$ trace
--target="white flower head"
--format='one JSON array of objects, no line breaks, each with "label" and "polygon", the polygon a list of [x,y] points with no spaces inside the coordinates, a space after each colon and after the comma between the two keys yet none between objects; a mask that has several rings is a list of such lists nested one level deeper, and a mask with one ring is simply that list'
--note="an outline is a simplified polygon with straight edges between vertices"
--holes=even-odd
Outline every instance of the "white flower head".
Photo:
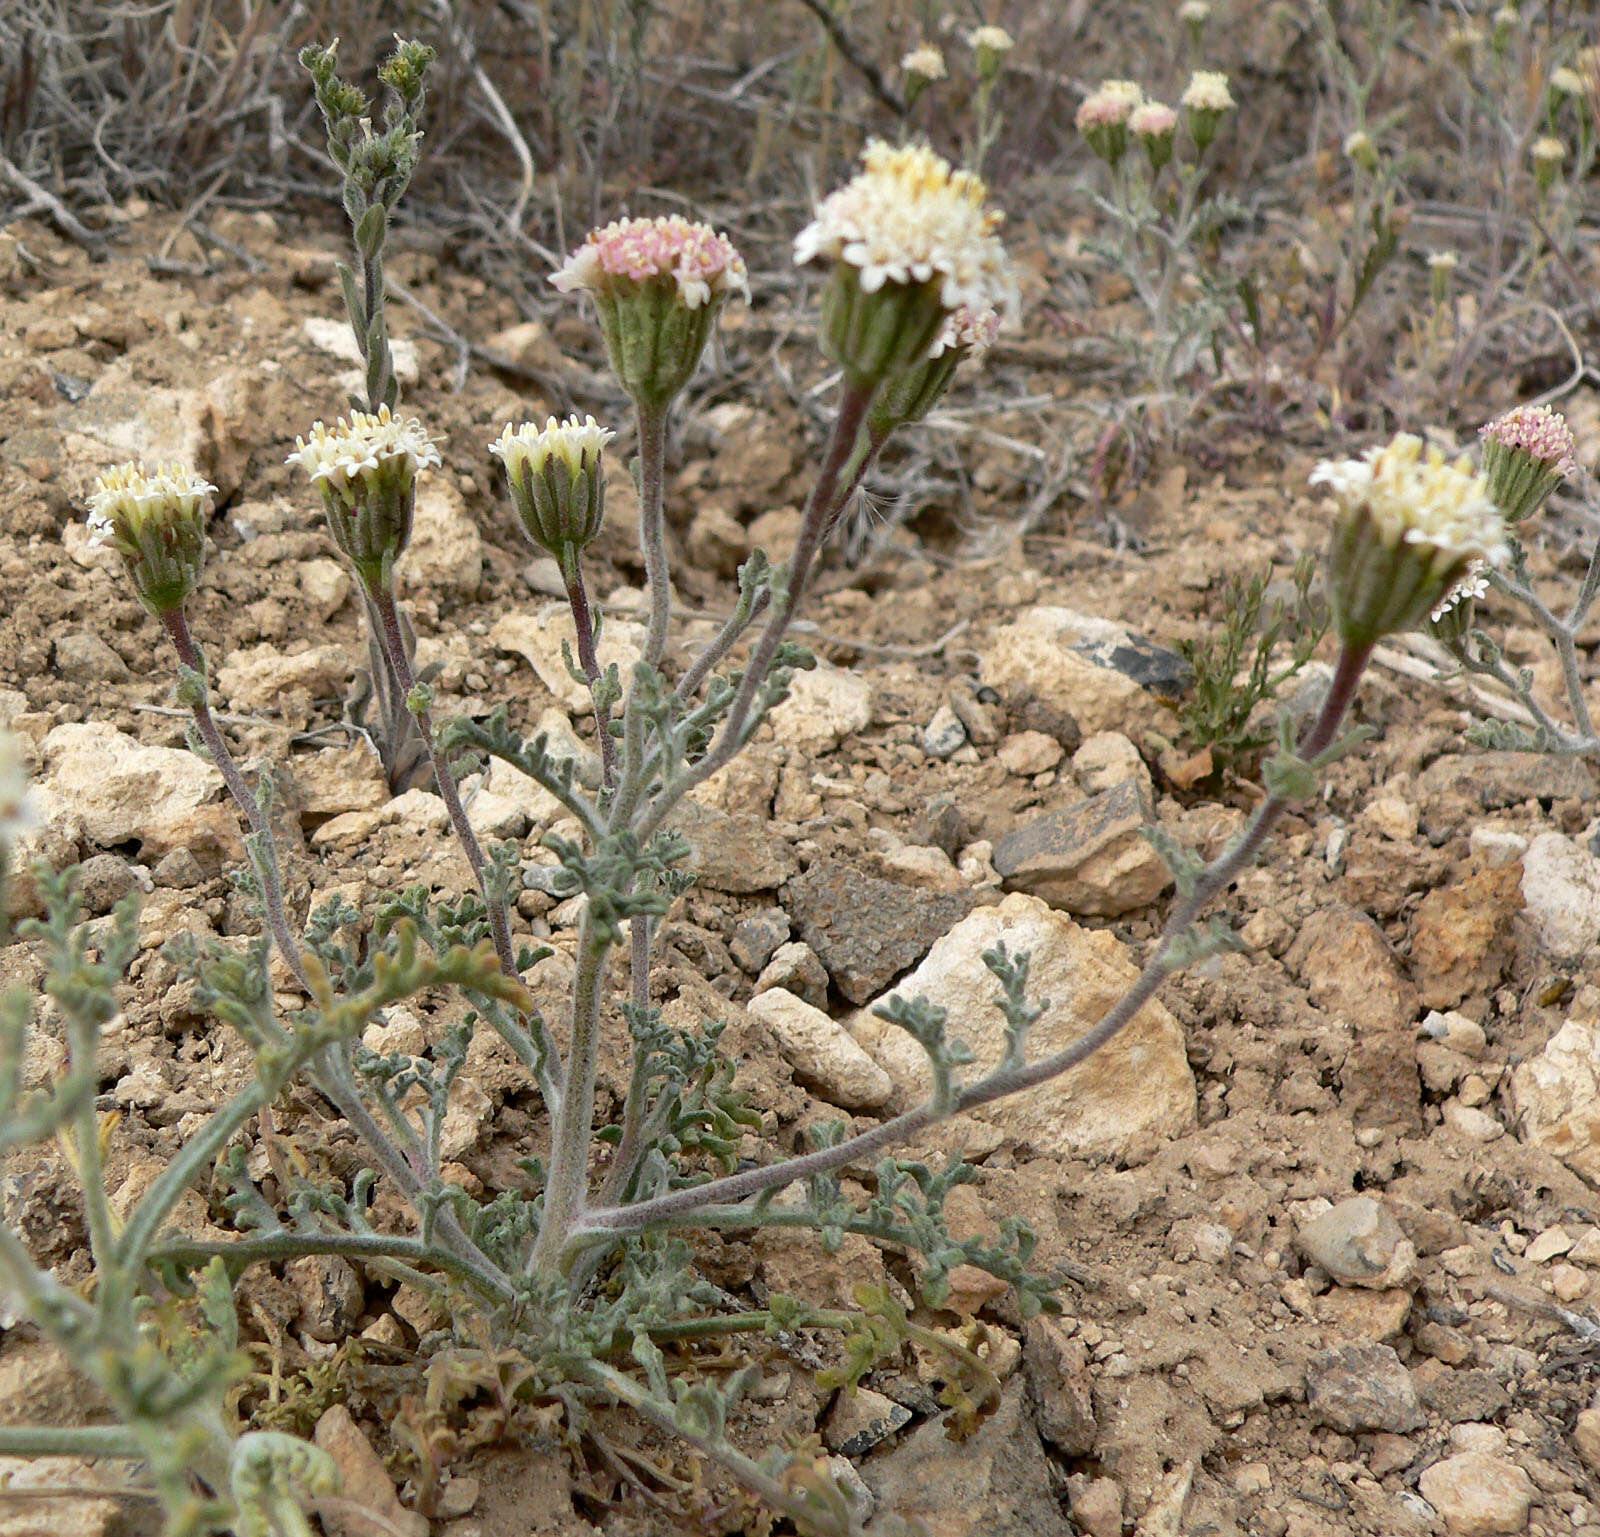
[{"label": "white flower head", "polygon": [[295,450],[287,456],[286,463],[299,465],[319,488],[335,493],[348,502],[354,494],[354,484],[378,475],[397,476],[408,484],[421,468],[441,465],[440,455],[419,420],[395,415],[385,404],[375,413],[352,411],[348,418],[338,418],[331,428],[319,420],[314,423],[308,437],[297,437]]},{"label": "white flower head", "polygon": [[1206,70],[1196,70],[1192,74],[1189,82],[1180,100],[1180,104],[1192,111],[1225,112],[1234,108],[1235,102],[1230,92],[1228,76],[1222,72]]},{"label": "white flower head", "polygon": [[119,536],[133,539],[152,522],[196,518],[206,498],[218,488],[176,463],[147,468],[137,463],[126,463],[99,475],[87,500],[91,544],[101,545]]},{"label": "white flower head", "polygon": [[1178,9],[1177,15],[1180,21],[1192,27],[1202,27],[1211,17],[1212,7],[1208,0],[1183,0]]},{"label": "white flower head", "polygon": [[0,727],[0,848],[37,825],[37,818],[30,798],[28,782],[20,748],[15,735]]},{"label": "white flower head", "polygon": [[1465,454],[1452,461],[1414,435],[1401,432],[1388,445],[1367,450],[1360,459],[1321,462],[1311,474],[1310,484],[1327,486],[1345,513],[1364,508],[1385,544],[1429,546],[1444,555],[1499,564],[1508,556],[1503,519],[1489,495],[1487,478],[1475,472]]},{"label": "white flower head", "polygon": [[1554,94],[1564,97],[1582,97],[1585,92],[1583,78],[1576,69],[1563,65],[1552,72],[1549,82],[1549,88]]},{"label": "white flower head", "polygon": [[1428,253],[1427,264],[1430,270],[1434,272],[1452,272],[1459,266],[1459,258],[1456,252],[1449,250],[1439,250]]},{"label": "white flower head", "polygon": [[514,428],[508,423],[500,436],[489,445],[489,452],[502,460],[510,476],[517,477],[525,470],[538,475],[552,458],[558,460],[574,474],[593,468],[607,444],[616,436],[614,432],[601,426],[590,414],[581,420],[575,415],[561,422],[551,415],[542,429],[530,421]]},{"label": "white flower head", "polygon": [[903,74],[928,82],[941,80],[947,78],[947,67],[941,50],[933,44],[924,44],[905,54],[899,63]]},{"label": "white flower head", "polygon": [[997,338],[1001,324],[1001,315],[992,308],[976,313],[962,306],[949,315],[943,329],[930,350],[929,359],[937,358],[947,351],[960,349],[966,355],[981,354],[989,349]]},{"label": "white flower head", "polygon": [[1003,245],[996,234],[1004,215],[986,206],[987,188],[974,173],[956,169],[925,145],[894,146],[874,140],[862,154],[864,169],[843,187],[827,196],[794,242],[794,260],[801,265],[817,259],[845,263],[857,270],[860,291],[874,294],[886,284],[938,284],[941,306],[950,311],[964,305],[976,312],[991,308],[1010,314],[1018,305],[1017,289]]},{"label": "white flower head", "polygon": [[967,35],[967,43],[974,51],[1001,54],[1011,51],[1015,45],[1011,36],[1004,28],[994,25],[984,25],[976,28]]}]

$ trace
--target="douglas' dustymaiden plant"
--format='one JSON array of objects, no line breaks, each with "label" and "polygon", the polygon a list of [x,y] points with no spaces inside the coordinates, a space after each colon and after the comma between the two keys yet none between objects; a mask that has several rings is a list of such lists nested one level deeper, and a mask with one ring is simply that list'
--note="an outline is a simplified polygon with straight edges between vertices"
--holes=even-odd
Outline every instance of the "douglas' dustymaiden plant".
[{"label": "douglas' dustymaiden plant", "polygon": [[[70,875],[47,878],[50,918],[23,928],[48,956],[47,991],[68,1043],[68,1067],[50,1087],[27,1093],[20,1073],[34,1002],[15,990],[0,1001],[0,1154],[48,1137],[69,1148],[86,1209],[93,1284],[69,1289],[34,1261],[18,1234],[0,1225],[0,1286],[102,1391],[118,1422],[85,1428],[0,1427],[0,1452],[136,1456],[150,1469],[175,1533],[307,1534],[304,1504],[332,1494],[336,1471],[326,1455],[289,1435],[239,1429],[229,1406],[244,1370],[232,1292],[249,1267],[319,1254],[358,1264],[431,1295],[452,1332],[429,1341],[457,1376],[488,1360],[491,1391],[562,1407],[579,1432],[592,1407],[620,1403],[714,1459],[804,1532],[855,1533],[860,1525],[846,1488],[813,1446],[745,1451],[726,1428],[749,1374],[674,1373],[665,1350],[708,1338],[822,1328],[845,1334],[844,1387],[911,1341],[944,1354],[953,1414],[970,1417],[997,1386],[977,1355],[917,1322],[888,1292],[861,1291],[855,1313],[775,1297],[742,1312],[697,1275],[679,1230],[808,1229],[835,1245],[848,1232],[916,1251],[923,1300],[937,1305],[957,1264],[976,1265],[1012,1283],[1023,1315],[1054,1306],[1050,1278],[1030,1271],[1031,1235],[1012,1221],[994,1243],[950,1236],[943,1202],[974,1171],[958,1158],[938,1171],[894,1159],[891,1149],[955,1115],[1058,1077],[1115,1037],[1174,970],[1232,940],[1221,924],[1196,926],[1292,804],[1313,794],[1365,664],[1382,633],[1424,617],[1474,562],[1502,553],[1502,521],[1479,476],[1405,439],[1317,472],[1333,494],[1332,611],[1341,649],[1328,698],[1297,742],[1285,735],[1263,774],[1269,793],[1238,840],[1207,866],[1155,835],[1178,872],[1178,896],[1140,977],[1101,1022],[1066,1049],[1029,1061],[1027,1031],[1047,1005],[1029,997],[1027,959],[998,946],[986,956],[1006,1034],[1000,1062],[974,1074],[959,1022],[921,999],[894,997],[881,1011],[926,1052],[933,1088],[923,1104],[857,1134],[825,1125],[799,1151],[733,1166],[737,1137],[757,1121],[733,1090],[716,1027],[671,1029],[656,1005],[650,972],[660,923],[689,883],[673,811],[738,754],[810,658],[790,637],[831,531],[887,436],[928,409],[1015,303],[1015,288],[984,183],[919,145],[869,144],[859,174],[821,202],[794,251],[823,287],[819,345],[841,377],[792,556],[776,566],[757,553],[740,570],[735,612],[685,669],[666,667],[672,621],[662,474],[666,425],[724,305],[747,292],[746,265],[724,235],[684,218],[623,220],[593,232],[554,277],[557,288],[587,294],[634,417],[650,613],[641,656],[627,671],[598,663],[599,614],[585,587],[584,555],[605,514],[606,451],[616,429],[591,419],[508,425],[492,445],[523,532],[558,561],[572,614],[576,674],[590,690],[603,763],[594,793],[544,736],[523,739],[503,706],[485,721],[433,719],[433,689],[416,675],[394,578],[407,553],[417,482],[441,462],[427,426],[401,411],[382,326],[381,233],[414,159],[423,57],[404,42],[386,72],[396,99],[382,136],[325,49],[307,51],[362,255],[345,293],[368,360],[368,399],[331,425],[316,423],[290,454],[360,585],[385,671],[412,723],[478,888],[448,901],[413,887],[360,914],[336,899],[302,917],[289,909],[266,797],[238,766],[209,704],[211,669],[186,615],[203,563],[206,484],[183,468],[109,470],[91,498],[92,516],[173,644],[178,697],[248,824],[246,887],[265,931],[243,948],[185,939],[172,949],[203,1004],[248,1043],[255,1071],[120,1216],[107,1196],[105,1160],[118,1128],[97,1110],[96,1048],[137,942],[131,905],[94,930],[81,926]],[[481,847],[455,779],[463,753],[501,758],[543,785],[570,818],[546,890],[583,898],[570,996],[556,1026],[543,1019],[522,979],[541,954],[513,942],[509,904],[524,875],[517,846]],[[440,1149],[445,1111],[476,1031],[504,1041],[549,1115],[549,1144],[514,1183],[473,1195],[449,1179]],[[361,1146],[359,1172],[339,1178],[315,1161],[272,1160],[287,1188],[258,1181],[247,1151],[253,1128],[293,1080],[314,1084]],[[424,1056],[384,1055],[362,1046],[363,1032],[394,1004],[442,988],[468,1010]],[[618,953],[632,1066],[618,1123],[596,1125],[596,1065]],[[219,1240],[171,1225],[185,1191],[217,1179],[238,1232]],[[17,841],[28,812],[12,749],[0,741],[0,851]],[[1197,146],[1228,108],[1215,81],[1185,103]],[[285,1013],[267,967],[275,949],[302,1001]],[[859,1205],[838,1183],[844,1167],[876,1171]]]}]

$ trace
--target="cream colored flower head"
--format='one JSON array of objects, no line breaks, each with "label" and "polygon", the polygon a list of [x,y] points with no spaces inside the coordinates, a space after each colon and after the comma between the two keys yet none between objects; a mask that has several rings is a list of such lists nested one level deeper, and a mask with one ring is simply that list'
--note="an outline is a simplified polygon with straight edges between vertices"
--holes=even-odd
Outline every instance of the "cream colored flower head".
[{"label": "cream colored flower head", "polygon": [[1536,163],[1541,162],[1551,165],[1559,165],[1567,153],[1566,148],[1562,141],[1552,136],[1541,136],[1534,141],[1530,149],[1530,156]]},{"label": "cream colored flower head", "polygon": [[1143,89],[1134,81],[1118,79],[1106,79],[1079,105],[1074,124],[1080,133],[1088,133],[1092,128],[1124,126],[1134,110],[1144,101]]},{"label": "cream colored flower head", "polygon": [[678,300],[691,311],[734,292],[750,297],[746,264],[730,241],[708,225],[675,215],[666,217],[620,219],[592,232],[549,279],[560,292],[583,290],[601,294],[612,288],[616,279],[642,284],[667,275],[675,282]]},{"label": "cream colored flower head", "polygon": [[515,427],[507,424],[500,436],[489,445],[489,452],[502,460],[510,476],[519,477],[524,471],[539,476],[551,459],[556,459],[574,475],[593,468],[616,433],[602,426],[590,415],[580,420],[576,415],[560,422],[551,415],[542,429],[531,422]]},{"label": "cream colored flower head", "polygon": [[800,266],[817,259],[844,263],[857,269],[860,291],[871,294],[887,283],[912,284],[938,283],[941,306],[952,311],[963,305],[977,312],[990,307],[1009,314],[1017,308],[1017,289],[1005,251],[996,233],[1004,215],[986,206],[987,189],[981,179],[968,171],[956,169],[925,145],[894,146],[874,140],[863,153],[863,170],[844,186],[827,196],[794,242],[794,259]]},{"label": "cream colored flower head", "polygon": [[1011,36],[1004,28],[994,25],[985,25],[976,28],[967,35],[967,43],[974,51],[1001,54],[1011,51],[1015,45]]},{"label": "cream colored flower head", "polygon": [[1219,71],[1198,70],[1192,73],[1190,80],[1180,100],[1181,105],[1191,110],[1213,112],[1224,112],[1234,108],[1235,103],[1230,91],[1228,75]]},{"label": "cream colored flower head", "polygon": [[1184,0],[1179,7],[1177,14],[1180,21],[1192,27],[1202,26],[1211,17],[1212,7],[1207,0]]},{"label": "cream colored flower head", "polygon": [[38,824],[29,793],[29,787],[19,743],[11,732],[0,728],[0,848]]},{"label": "cream colored flower head", "polygon": [[176,463],[148,469],[137,463],[127,463],[107,471],[97,478],[87,502],[91,544],[103,544],[119,535],[136,540],[140,532],[153,522],[195,519],[200,513],[206,497],[218,488]]},{"label": "cream colored flower head", "polygon": [[1565,97],[1581,97],[1585,91],[1584,82],[1578,71],[1570,67],[1562,66],[1553,71],[1549,81],[1549,89],[1557,95]]},{"label": "cream colored flower head", "polygon": [[1455,271],[1459,264],[1459,258],[1456,252],[1449,250],[1439,250],[1428,253],[1427,264],[1430,271],[1447,273]]},{"label": "cream colored flower head", "polygon": [[924,44],[905,54],[900,63],[901,70],[906,75],[930,82],[947,78],[947,69],[943,54],[938,47],[931,44]]},{"label": "cream colored flower head", "polygon": [[297,437],[295,450],[287,456],[286,463],[299,465],[316,485],[348,499],[353,483],[381,473],[399,473],[403,480],[412,480],[419,469],[442,464],[439,453],[419,420],[393,414],[385,404],[375,413],[352,411],[348,418],[338,418],[331,428],[319,420],[313,424],[309,437]]},{"label": "cream colored flower head", "polygon": [[1326,486],[1346,514],[1364,507],[1385,544],[1428,546],[1448,556],[1499,564],[1508,554],[1503,520],[1488,492],[1487,478],[1475,472],[1465,454],[1452,461],[1414,435],[1401,432],[1386,446],[1367,450],[1359,460],[1324,461],[1311,473],[1310,484]]}]

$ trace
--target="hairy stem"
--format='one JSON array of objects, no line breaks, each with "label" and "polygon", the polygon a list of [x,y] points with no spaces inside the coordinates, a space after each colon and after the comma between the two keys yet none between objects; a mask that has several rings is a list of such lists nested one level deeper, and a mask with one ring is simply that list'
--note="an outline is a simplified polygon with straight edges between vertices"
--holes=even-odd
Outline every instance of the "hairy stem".
[{"label": "hairy stem", "polygon": [[[490,879],[488,862],[468,819],[452,770],[435,742],[431,712],[422,708],[412,709],[427,752],[439,792],[480,889],[487,913],[496,953],[507,976],[519,981],[509,924],[509,916],[503,895],[495,890]],[[381,621],[384,648],[395,670],[402,694],[410,701],[416,691],[416,679],[404,643],[393,587],[374,591],[371,595]]]},{"label": "hairy stem", "polygon": [[603,676],[597,653],[594,617],[583,575],[574,555],[570,570],[563,572],[570,608],[573,616],[579,663],[588,681],[601,753],[603,784],[607,790],[614,786],[617,772],[616,745],[610,729],[610,708],[603,703],[598,691]]},{"label": "hairy stem", "polygon": [[640,544],[646,568],[649,602],[648,627],[643,660],[652,668],[658,668],[665,650],[671,617],[671,592],[665,536],[664,496],[664,470],[667,415],[665,407],[636,401],[640,478]]},{"label": "hairy stem", "polygon": [[[1205,909],[1256,857],[1269,834],[1291,803],[1286,797],[1274,795],[1263,801],[1243,834],[1199,875],[1191,891],[1170,914],[1155,952],[1129,990],[1093,1028],[1059,1052],[1034,1062],[995,1072],[958,1092],[951,1113],[969,1110],[1055,1078],[1095,1054],[1132,1021],[1166,977],[1179,968],[1179,943]],[[930,1102],[841,1143],[764,1168],[748,1170],[631,1205],[591,1209],[572,1236],[574,1248],[687,1217],[711,1206],[729,1206],[806,1178],[826,1174],[910,1138],[941,1118]],[[1371,650],[1346,648],[1341,652],[1328,694],[1317,716],[1296,746],[1297,755],[1313,761],[1333,743]]]}]

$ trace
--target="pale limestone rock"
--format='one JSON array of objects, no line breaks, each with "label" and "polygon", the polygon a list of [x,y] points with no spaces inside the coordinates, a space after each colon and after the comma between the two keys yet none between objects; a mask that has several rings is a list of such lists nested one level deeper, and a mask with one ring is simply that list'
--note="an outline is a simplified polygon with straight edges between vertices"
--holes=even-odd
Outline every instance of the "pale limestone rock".
[{"label": "pale limestone rock", "polygon": [[215,667],[216,692],[237,712],[270,709],[283,694],[298,691],[321,697],[341,694],[355,666],[348,648],[333,643],[317,646],[292,654],[284,654],[278,646],[268,643],[234,652]]},{"label": "pale limestone rock", "polygon": [[68,723],[55,727],[42,742],[43,775],[35,798],[40,817],[49,824],[64,819],[89,842],[104,847],[135,841],[141,843],[143,859],[157,858],[177,847],[208,847],[233,857],[242,850],[238,819],[231,806],[220,801],[223,785],[219,770],[186,750],[148,746],[104,723]]},{"label": "pale limestone rock", "polygon": [[815,1088],[828,1102],[850,1110],[875,1110],[886,1103],[894,1091],[894,1082],[843,1027],[819,1009],[780,986],[757,994],[746,1004],[749,1012],[770,1026],[781,1048],[800,1080]]},{"label": "pale limestone rock", "polygon": [[294,800],[303,816],[326,817],[352,811],[370,811],[386,803],[391,797],[381,762],[372,748],[362,741],[345,746],[331,747],[291,757],[286,765],[293,784]]},{"label": "pale limestone rock", "polygon": [[407,591],[430,595],[474,596],[482,579],[483,539],[455,485],[437,472],[418,478],[412,538],[399,568]]},{"label": "pale limestone rock", "polygon": [[[547,605],[536,614],[507,614],[490,629],[488,640],[495,648],[522,656],[556,700],[570,713],[591,708],[588,686],[577,682],[568,671],[562,653],[563,639],[575,653],[575,637],[570,609],[564,603]],[[602,669],[617,664],[625,690],[641,654],[646,633],[643,626],[630,620],[608,617],[602,628],[599,658]]]},{"label": "pale limestone rock", "polygon": [[442,799],[430,791],[417,788],[407,791],[371,811],[354,811],[333,817],[314,832],[310,841],[314,847],[358,847],[381,827],[407,825],[419,832],[442,833],[449,828],[449,815]]},{"label": "pale limestone rock", "polygon": [[[310,316],[302,322],[302,334],[309,343],[319,351],[336,360],[353,366],[337,376],[336,382],[351,394],[365,395],[365,371],[362,356],[354,334],[347,321],[325,316]],[[415,342],[406,338],[390,337],[390,346],[396,379],[403,385],[414,385],[420,379],[419,361]]]},{"label": "pale limestone rock", "polygon": [[342,1498],[317,1511],[329,1532],[339,1537],[375,1537],[386,1531],[406,1537],[427,1537],[429,1525],[425,1517],[402,1506],[396,1494],[394,1485],[372,1445],[344,1405],[338,1403],[323,1413],[313,1432],[314,1443],[331,1457],[340,1471]]},{"label": "pale limestone rock", "polygon": [[1555,1155],[1585,1179],[1600,1183],[1600,1024],[1570,1018],[1539,1053],[1516,1067],[1512,1075],[1512,1099],[1522,1140]]},{"label": "pale limestone rock", "polygon": [[1561,833],[1544,832],[1533,839],[1523,856],[1522,893],[1526,911],[1547,953],[1556,958],[1577,958],[1600,940],[1600,858]]},{"label": "pale limestone rock", "polygon": [[1093,795],[1130,781],[1137,785],[1147,801],[1153,801],[1153,782],[1148,768],[1134,743],[1119,731],[1101,731],[1087,737],[1072,757],[1072,772],[1086,795]]},{"label": "pale limestone rock", "polygon": [[326,623],[342,607],[352,590],[352,579],[343,565],[333,558],[319,557],[301,562],[298,571],[298,578],[303,596],[312,607],[318,619]]},{"label": "pale limestone rock", "polygon": [[[892,991],[908,999],[921,996],[949,1011],[949,1034],[969,1041],[977,1061],[962,1072],[969,1083],[998,1060],[1004,1039],[1004,1020],[993,1004],[1000,989],[980,957],[1002,939],[1011,954],[1030,953],[1029,993],[1050,1004],[1029,1033],[1028,1057],[1036,1060],[1068,1046],[1108,1012],[1138,975],[1123,945],[1110,932],[1085,930],[1038,898],[1014,893],[995,906],[977,909],[936,942],[923,962]],[[1164,1007],[1151,1001],[1113,1042],[1063,1077],[977,1109],[972,1114],[1040,1152],[1068,1156],[1105,1155],[1130,1163],[1148,1160],[1164,1138],[1181,1135],[1196,1124],[1195,1088],[1179,1026]],[[897,1112],[923,1102],[931,1082],[923,1051],[906,1033],[876,1016],[870,1005],[847,1020],[850,1031],[896,1082],[889,1108]]]},{"label": "pale limestone rock", "polygon": [[872,690],[867,680],[853,673],[819,662],[813,670],[795,672],[791,678],[788,697],[768,718],[777,741],[816,755],[835,747],[848,736],[869,727],[872,717]]},{"label": "pale limestone rock", "polygon": [[1302,1253],[1342,1284],[1381,1290],[1404,1286],[1415,1277],[1417,1254],[1390,1212],[1373,1196],[1353,1196],[1298,1225],[1297,1243]]},{"label": "pale limestone rock", "polygon": [[1171,713],[1132,678],[1073,649],[1074,641],[1113,643],[1123,630],[1113,623],[1061,607],[1041,606],[1023,611],[1013,623],[999,627],[981,658],[983,682],[1003,692],[1021,686],[1049,705],[1072,716],[1086,736],[1105,731],[1120,731],[1137,737],[1151,729],[1160,729]]},{"label": "pale limestone rock", "polygon": [[1467,1452],[1439,1461],[1422,1472],[1418,1488],[1438,1514],[1449,1537],[1513,1537],[1527,1528],[1535,1486],[1523,1468],[1505,1458],[1481,1452]]},{"label": "pale limestone rock", "polygon": [[[250,455],[261,439],[256,409],[259,381],[251,369],[237,368],[224,371],[197,388],[176,389],[133,382],[120,370],[109,369],[88,396],[62,416],[61,458],[67,466],[68,489],[76,498],[109,463],[138,459],[148,464],[179,462],[217,486],[219,503],[239,489]],[[107,569],[117,569],[114,558]]]},{"label": "pale limestone rock", "polygon": [[1056,738],[1037,730],[1025,730],[1005,736],[999,743],[996,755],[1008,772],[1019,777],[1029,778],[1056,768],[1064,756],[1064,749]]},{"label": "pale limestone rock", "polygon": [[535,780],[514,766],[498,759],[492,759],[485,774],[463,781],[462,790],[469,822],[478,836],[499,839],[524,837],[530,827],[545,828],[567,812],[558,799]]}]

